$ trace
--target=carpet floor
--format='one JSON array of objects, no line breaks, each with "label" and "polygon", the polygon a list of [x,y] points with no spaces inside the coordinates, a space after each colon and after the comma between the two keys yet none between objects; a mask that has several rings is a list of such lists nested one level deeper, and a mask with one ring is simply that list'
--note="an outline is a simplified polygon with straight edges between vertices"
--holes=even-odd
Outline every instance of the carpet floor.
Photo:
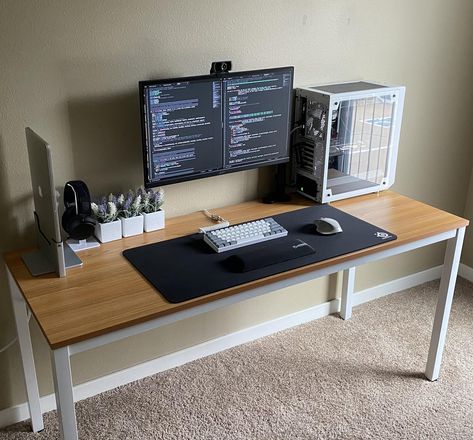
[{"label": "carpet floor", "polygon": [[[334,315],[210,356],[79,402],[76,406],[80,439],[237,439],[473,439],[473,284],[459,278],[452,310],[440,380],[432,384],[423,378],[436,299],[437,282],[432,282],[356,307],[351,320],[345,322]],[[29,439],[46,440],[58,438],[56,412],[45,413],[45,431],[36,435],[28,432],[29,424],[25,422],[0,430],[0,438],[10,440]]]}]

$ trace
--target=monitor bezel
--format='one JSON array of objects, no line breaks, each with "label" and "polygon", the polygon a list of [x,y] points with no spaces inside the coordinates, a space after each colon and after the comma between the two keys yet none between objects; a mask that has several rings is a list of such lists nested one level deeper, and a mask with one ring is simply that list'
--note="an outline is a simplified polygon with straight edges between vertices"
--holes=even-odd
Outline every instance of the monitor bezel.
[{"label": "monitor bezel", "polygon": [[[293,95],[292,91],[294,82],[294,66],[286,66],[284,67],[279,67],[253,70],[221,73],[221,74],[191,76],[141,81],[139,83],[141,125],[142,147],[142,153],[144,180],[144,186],[148,189],[176,183],[184,182],[232,173],[287,163],[290,161],[290,133],[292,125],[292,105]],[[148,154],[147,137],[145,121],[144,87],[177,82],[220,79],[248,74],[256,74],[290,70],[291,78],[290,92],[288,113],[289,113],[288,123],[287,150],[287,156],[273,161],[256,163],[230,168],[204,172],[200,174],[194,174],[183,176],[168,178],[158,181],[150,179],[148,167]]]}]

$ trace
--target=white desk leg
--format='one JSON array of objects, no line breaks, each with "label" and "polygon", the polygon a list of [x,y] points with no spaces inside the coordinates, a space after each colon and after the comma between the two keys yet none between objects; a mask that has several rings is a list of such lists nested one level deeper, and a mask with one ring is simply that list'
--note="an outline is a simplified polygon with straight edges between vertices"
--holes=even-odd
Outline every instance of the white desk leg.
[{"label": "white desk leg", "polygon": [[455,237],[448,240],[447,245],[441,279],[430,345],[425,375],[429,380],[434,381],[438,379],[445,342],[449,318],[454,292],[459,265],[462,246],[465,232],[465,228],[458,229]]},{"label": "white desk leg", "polygon": [[354,289],[355,271],[355,267],[352,267],[343,271],[343,280],[341,296],[341,306],[340,315],[342,319],[347,320],[351,318],[352,312],[352,300]]},{"label": "white desk leg", "polygon": [[32,347],[27,311],[27,307],[24,299],[16,283],[11,274],[10,270],[7,267],[7,273],[14,314],[19,345],[27,395],[29,412],[30,413],[32,428],[33,432],[43,431],[44,427],[40,403],[40,399],[37,380]]},{"label": "white desk leg", "polygon": [[51,357],[55,390],[56,401],[60,432],[62,440],[78,440],[78,436],[75,410],[73,394],[73,388],[70,361],[69,347],[67,346],[52,351]]}]

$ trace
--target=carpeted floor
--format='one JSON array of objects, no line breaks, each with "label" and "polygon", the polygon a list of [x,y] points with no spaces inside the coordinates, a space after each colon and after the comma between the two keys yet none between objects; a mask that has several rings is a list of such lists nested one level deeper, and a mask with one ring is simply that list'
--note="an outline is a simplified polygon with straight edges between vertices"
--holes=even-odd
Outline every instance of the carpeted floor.
[{"label": "carpeted floor", "polygon": [[[459,278],[453,306],[440,380],[434,384],[423,379],[438,283],[432,282],[355,308],[352,320],[345,322],[333,315],[188,364],[80,402],[76,405],[80,439],[89,439],[348,439],[473,439],[473,284]],[[29,433],[27,423],[21,423],[0,431],[1,439],[55,439],[58,435],[56,413],[45,414],[45,431],[36,435]]]}]

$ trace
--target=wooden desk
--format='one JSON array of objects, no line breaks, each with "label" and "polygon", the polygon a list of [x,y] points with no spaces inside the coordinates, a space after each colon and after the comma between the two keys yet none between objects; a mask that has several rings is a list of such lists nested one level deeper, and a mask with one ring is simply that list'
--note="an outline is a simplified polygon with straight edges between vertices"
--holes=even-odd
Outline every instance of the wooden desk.
[{"label": "wooden desk", "polygon": [[[65,279],[51,275],[32,278],[16,251],[5,256],[25,376],[29,407],[34,431],[42,430],[43,424],[27,317],[27,307],[38,323],[52,351],[53,372],[62,439],[77,439],[77,432],[70,365],[71,355],[183,319],[288,286],[340,271],[344,271],[340,314],[343,319],[351,317],[351,304],[356,266],[442,241],[448,241],[426,371],[427,378],[434,381],[438,378],[464,233],[469,221],[392,192],[387,191],[336,202],[333,206],[396,234],[398,240],[289,271],[178,304],[168,303],[121,255],[125,249],[193,233],[200,227],[210,222],[200,212],[169,219],[164,230],[123,239],[81,252],[84,267],[69,269]],[[308,200],[296,197],[290,203],[266,205],[253,201],[214,210],[233,223],[237,223],[299,209],[314,204]]]}]

